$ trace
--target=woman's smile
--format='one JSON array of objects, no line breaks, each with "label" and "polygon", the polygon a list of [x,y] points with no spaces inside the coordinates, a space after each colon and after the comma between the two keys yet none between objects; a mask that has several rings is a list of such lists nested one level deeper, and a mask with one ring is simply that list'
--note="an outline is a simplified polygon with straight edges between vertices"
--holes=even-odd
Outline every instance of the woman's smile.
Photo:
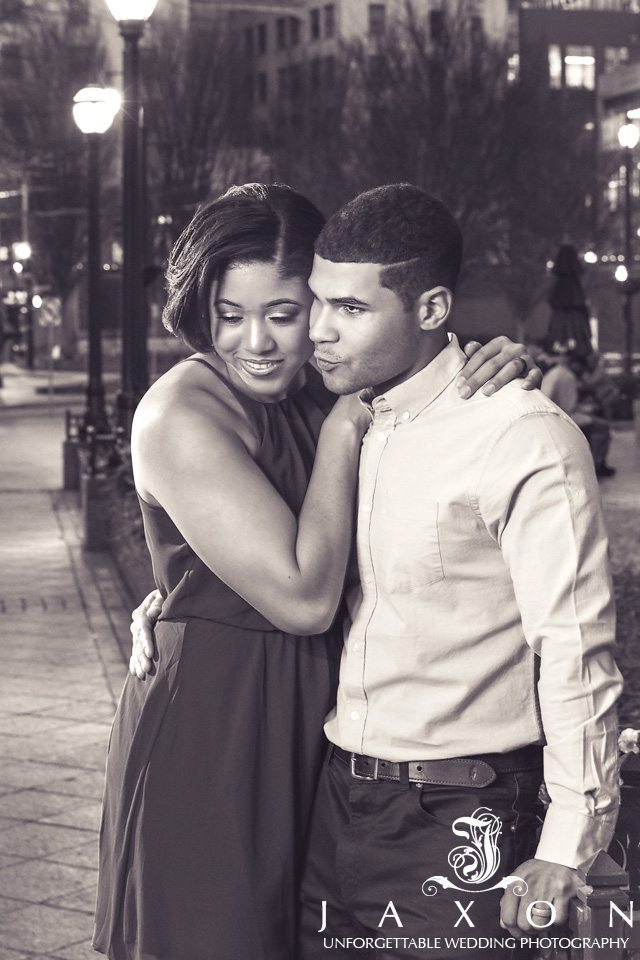
[{"label": "woman's smile", "polygon": [[276,359],[260,359],[244,357],[236,357],[237,362],[241,365],[244,370],[251,375],[260,377],[269,376],[279,369],[284,362],[284,358]]}]

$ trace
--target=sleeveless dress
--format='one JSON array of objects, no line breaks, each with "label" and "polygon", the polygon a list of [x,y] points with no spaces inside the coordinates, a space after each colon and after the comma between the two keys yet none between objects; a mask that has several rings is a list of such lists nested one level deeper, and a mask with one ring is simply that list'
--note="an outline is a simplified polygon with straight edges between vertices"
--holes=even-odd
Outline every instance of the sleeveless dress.
[{"label": "sleeveless dress", "polygon": [[[94,948],[114,960],[294,960],[298,889],[308,820],[325,748],[322,719],[334,704],[342,633],[336,626],[324,636],[297,637],[278,630],[220,580],[198,559],[163,509],[140,502],[157,584],[166,599],[155,632],[158,657],[154,673],[143,680],[127,677],[110,736],[100,839],[100,864]],[[316,372],[310,369],[305,386],[284,401],[265,405],[238,392],[206,361],[190,357],[209,366],[219,398],[241,410],[260,441],[256,462],[293,511],[298,514],[310,475],[318,433],[331,402]]]}]

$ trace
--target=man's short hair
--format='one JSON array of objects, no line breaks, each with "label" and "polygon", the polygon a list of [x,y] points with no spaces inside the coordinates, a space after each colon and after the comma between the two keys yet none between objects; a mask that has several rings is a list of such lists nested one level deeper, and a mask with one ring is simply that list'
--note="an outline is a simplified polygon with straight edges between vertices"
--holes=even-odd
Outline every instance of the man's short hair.
[{"label": "man's short hair", "polygon": [[385,266],[380,275],[380,284],[397,294],[408,309],[412,308],[420,294],[436,286],[443,286],[453,291],[457,282],[462,259],[463,240],[459,225],[444,204],[414,185],[402,183],[382,186],[360,194],[330,217],[316,241],[315,250],[321,258],[334,262],[372,263]]}]

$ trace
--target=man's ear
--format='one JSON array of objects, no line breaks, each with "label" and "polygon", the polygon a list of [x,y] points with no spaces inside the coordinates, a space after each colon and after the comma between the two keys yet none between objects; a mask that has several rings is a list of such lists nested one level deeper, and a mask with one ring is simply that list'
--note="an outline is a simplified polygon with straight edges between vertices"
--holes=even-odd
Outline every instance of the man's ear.
[{"label": "man's ear", "polygon": [[420,295],[417,301],[417,306],[419,325],[423,331],[432,331],[437,329],[445,323],[452,309],[453,298],[450,290],[442,285],[426,291]]}]

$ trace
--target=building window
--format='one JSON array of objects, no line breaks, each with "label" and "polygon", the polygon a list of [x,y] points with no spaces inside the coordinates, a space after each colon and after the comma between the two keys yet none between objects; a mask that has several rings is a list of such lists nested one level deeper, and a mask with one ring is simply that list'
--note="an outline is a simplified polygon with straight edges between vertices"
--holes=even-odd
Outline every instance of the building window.
[{"label": "building window", "polygon": [[278,69],[278,94],[282,97],[286,97],[288,94],[288,86],[289,72],[288,67],[284,66]]},{"label": "building window", "polygon": [[320,37],[320,11],[317,7],[310,10],[310,34],[311,40],[318,40]]},{"label": "building window", "polygon": [[565,69],[565,83],[567,87],[584,88],[591,90],[595,89],[595,59],[593,47],[587,46],[567,46],[564,59]]},{"label": "building window", "polygon": [[25,13],[25,5],[23,0],[0,0],[0,19],[3,20],[13,21],[22,19]]},{"label": "building window", "polygon": [[553,44],[548,47],[548,55],[549,77],[550,86],[554,89],[560,89],[562,85],[563,66],[562,61],[562,53],[559,45]]},{"label": "building window", "polygon": [[1,66],[2,74],[8,79],[20,79],[23,75],[23,70],[24,64],[21,46],[15,43],[5,43],[1,49]]},{"label": "building window", "polygon": [[254,35],[252,27],[247,27],[244,32],[244,40],[245,52],[248,56],[252,56],[254,51]]},{"label": "building window", "polygon": [[257,72],[256,81],[256,94],[258,102],[263,104],[266,103],[268,90],[266,73],[262,72]]},{"label": "building window", "polygon": [[257,48],[260,55],[266,54],[267,50],[267,26],[264,22],[257,26]]},{"label": "building window", "polygon": [[381,3],[369,4],[368,11],[368,30],[369,36],[375,37],[379,37],[383,35],[385,31],[386,11],[385,4]]},{"label": "building window", "polygon": [[303,90],[303,85],[302,68],[300,64],[292,64],[289,68],[289,93],[290,99],[294,102],[298,101],[302,98]]},{"label": "building window", "polygon": [[324,6],[324,34],[326,38],[333,38],[335,35],[335,5],[332,3]]},{"label": "building window", "polygon": [[483,17],[475,15],[470,18],[470,30],[471,40],[473,44],[477,44],[481,43],[484,37],[484,26]]},{"label": "building window", "polygon": [[604,72],[608,73],[628,63],[629,61],[629,47],[606,47],[604,51]]},{"label": "building window", "polygon": [[431,39],[435,44],[441,44],[444,38],[444,12],[441,10],[434,10],[429,13],[429,27]]},{"label": "building window", "polygon": [[297,46],[300,42],[300,33],[301,21],[296,17],[291,17],[289,23],[289,28],[290,42],[292,46]]},{"label": "building window", "polygon": [[323,58],[323,82],[327,88],[331,88],[335,83],[335,59],[332,55]]},{"label": "building window", "polygon": [[321,82],[321,62],[319,57],[313,57],[309,63],[309,70],[310,86],[313,91],[315,91],[319,89]]},{"label": "building window", "polygon": [[89,10],[87,0],[69,0],[68,6],[69,22],[74,26],[86,26],[89,22]]},{"label": "building window", "polygon": [[254,90],[255,82],[254,77],[250,74],[246,74],[244,78],[244,88],[246,103],[249,107],[253,106],[254,100]]},{"label": "building window", "polygon": [[368,68],[369,76],[372,86],[376,87],[380,86],[385,76],[385,57],[379,54],[369,55],[368,62]]},{"label": "building window", "polygon": [[277,49],[281,50],[286,47],[286,34],[287,20],[283,17],[279,17],[276,22],[276,41]]}]

